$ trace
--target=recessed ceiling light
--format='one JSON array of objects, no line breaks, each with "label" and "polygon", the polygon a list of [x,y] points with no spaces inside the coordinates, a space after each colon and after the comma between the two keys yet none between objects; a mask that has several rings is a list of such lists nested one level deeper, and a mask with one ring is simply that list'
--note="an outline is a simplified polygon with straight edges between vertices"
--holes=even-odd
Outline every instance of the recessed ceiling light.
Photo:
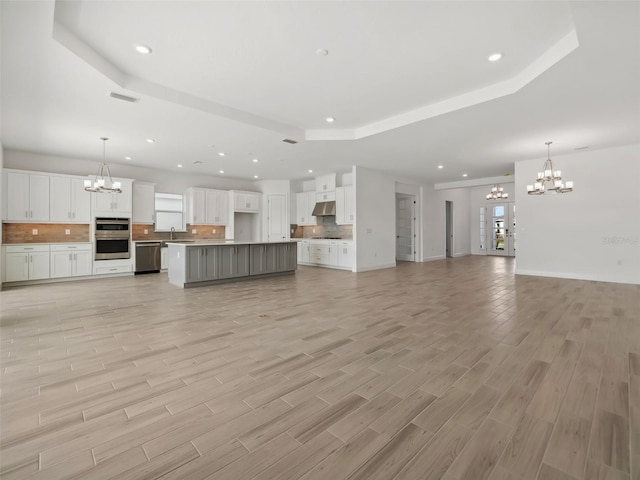
[{"label": "recessed ceiling light", "polygon": [[255,157],[252,161],[254,162],[252,163],[258,163],[259,160],[256,158]]},{"label": "recessed ceiling light", "polygon": [[313,171],[314,170],[310,169],[309,168],[308,173],[313,173]]},{"label": "recessed ceiling light", "polygon": [[219,152],[219,156],[225,156],[225,153],[223,152]]},{"label": "recessed ceiling light", "polygon": [[327,51],[329,50],[322,48],[320,48],[316,50],[316,55],[321,56],[327,56],[329,52]]},{"label": "recessed ceiling light", "polygon": [[137,52],[138,52],[145,55],[152,53],[152,49],[148,46],[144,45],[137,45],[135,48]]},{"label": "recessed ceiling light", "polygon": [[443,169],[444,168],[443,165],[438,165],[437,168],[439,169]]},{"label": "recessed ceiling light", "polygon": [[144,140],[146,140],[146,142],[150,143],[154,143],[155,141],[154,139],[148,138]]},{"label": "recessed ceiling light", "polygon": [[500,53],[492,53],[488,58],[489,61],[494,62],[499,60],[502,58],[502,54]]},{"label": "recessed ceiling light", "polygon": [[465,173],[461,176],[466,177],[469,175]]},{"label": "recessed ceiling light", "polygon": [[220,170],[219,172],[220,174],[224,174],[224,170]]},{"label": "recessed ceiling light", "polygon": [[253,178],[255,179],[259,178],[258,175],[254,175]]},{"label": "recessed ceiling light", "polygon": [[329,123],[333,123],[335,120],[335,118],[333,117],[328,117],[324,120]]},{"label": "recessed ceiling light", "polygon": [[126,159],[124,160],[132,160],[132,157],[128,156],[123,157]]},{"label": "recessed ceiling light", "polygon": [[183,165],[181,164],[177,164],[178,169],[179,168],[183,168]]}]

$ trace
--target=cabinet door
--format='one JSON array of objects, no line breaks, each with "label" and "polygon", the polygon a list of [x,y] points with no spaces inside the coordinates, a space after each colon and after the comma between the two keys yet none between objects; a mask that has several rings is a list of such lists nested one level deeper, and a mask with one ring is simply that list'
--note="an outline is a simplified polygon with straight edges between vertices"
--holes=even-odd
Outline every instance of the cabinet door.
[{"label": "cabinet door", "polygon": [[122,182],[122,193],[113,195],[113,207],[114,213],[126,215],[130,216],[132,212],[132,182]]},{"label": "cabinet door", "polygon": [[133,183],[132,218],[133,223],[150,224],[154,223],[155,205],[155,186],[145,184]]},{"label": "cabinet door", "polygon": [[73,259],[74,261],[72,271],[72,276],[82,276],[91,275],[92,271],[92,253],[89,249],[89,251],[80,251],[73,253]]},{"label": "cabinet door", "polygon": [[345,187],[337,187],[336,190],[336,224],[340,225],[346,223],[345,218]]},{"label": "cabinet door", "polygon": [[7,203],[7,220],[28,220],[30,212],[29,197],[29,175],[27,174],[12,172],[6,172],[6,178],[7,182],[6,184],[7,196],[5,200]]},{"label": "cabinet door", "polygon": [[205,219],[204,223],[208,225],[214,225],[218,224],[219,219],[218,202],[218,196],[216,191],[212,190],[205,190]]},{"label": "cabinet door", "polygon": [[328,264],[334,266],[338,265],[338,248],[337,241],[335,244],[331,244],[329,245],[328,254]]},{"label": "cabinet door", "polygon": [[219,225],[227,225],[228,221],[229,199],[229,195],[227,191],[216,191],[216,216],[217,218],[216,223]]},{"label": "cabinet door", "polygon": [[72,276],[73,253],[62,251],[57,252],[51,252],[50,268],[51,278],[61,278],[68,277]]},{"label": "cabinet door", "polygon": [[346,268],[353,268],[353,254],[352,256],[353,247],[346,245],[339,245],[338,256],[338,266]]},{"label": "cabinet door", "polygon": [[310,261],[310,245],[308,241],[304,242],[302,242],[302,249],[301,256],[302,260],[300,260],[304,263],[309,263]]},{"label": "cabinet door", "polygon": [[192,224],[203,224],[205,221],[205,191],[202,189],[190,189],[188,193],[188,214],[187,223]]},{"label": "cabinet door", "polygon": [[186,248],[186,282],[202,281],[205,277],[205,269],[203,248]]},{"label": "cabinet door", "polygon": [[307,199],[306,192],[296,193],[296,223],[299,225],[306,225],[307,217],[308,215],[306,201]]},{"label": "cabinet door", "polygon": [[353,224],[355,217],[355,211],[354,190],[353,186],[344,187],[344,199],[345,211],[344,213],[345,217],[344,219],[346,224]]},{"label": "cabinet door", "polygon": [[204,270],[204,280],[213,280],[219,278],[219,270],[218,265],[219,261],[218,252],[219,247],[211,246],[203,248],[205,269]]},{"label": "cabinet door", "polygon": [[165,248],[161,248],[161,269],[164,270],[168,268],[168,247],[163,247]]},{"label": "cabinet door", "polygon": [[231,246],[222,246],[218,247],[219,253],[219,278],[223,279],[226,278],[231,278],[236,276],[235,255],[235,247]]},{"label": "cabinet door", "polygon": [[49,210],[50,192],[49,175],[29,175],[30,220],[37,221],[49,221]]},{"label": "cabinet door", "polygon": [[5,270],[5,282],[24,281],[29,279],[29,253],[7,253],[5,257],[6,261]]},{"label": "cabinet door", "polygon": [[71,179],[67,177],[60,177],[52,176],[50,179],[50,220],[54,222],[72,222],[71,192]]},{"label": "cabinet door", "polygon": [[278,266],[277,271],[280,272],[295,270],[296,264],[297,255],[296,244],[278,244]]},{"label": "cabinet door", "polygon": [[307,200],[307,213],[308,221],[305,225],[316,225],[317,221],[316,217],[312,215],[316,202],[316,192],[306,192]]},{"label": "cabinet door", "polygon": [[114,195],[107,193],[91,193],[92,198],[93,210],[98,211],[112,211],[114,208],[114,201],[113,199]]},{"label": "cabinet door", "polygon": [[235,258],[236,256],[235,276],[241,277],[249,275],[250,258],[249,251],[249,245],[242,245],[236,247]]},{"label": "cabinet door", "polygon": [[74,178],[71,181],[71,203],[72,221],[78,223],[90,223],[91,219],[91,194],[84,189],[84,179]]},{"label": "cabinet door", "polygon": [[50,252],[34,252],[29,254],[29,279],[33,280],[50,278]]}]

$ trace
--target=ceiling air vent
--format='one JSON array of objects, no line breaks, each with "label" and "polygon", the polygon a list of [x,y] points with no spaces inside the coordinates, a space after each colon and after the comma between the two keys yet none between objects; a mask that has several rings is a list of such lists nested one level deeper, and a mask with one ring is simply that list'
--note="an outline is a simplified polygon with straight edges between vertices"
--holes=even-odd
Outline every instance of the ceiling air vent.
[{"label": "ceiling air vent", "polygon": [[293,144],[299,143],[297,141],[290,139],[283,139],[282,141],[286,143]]},{"label": "ceiling air vent", "polygon": [[110,97],[116,99],[128,102],[134,103],[138,101],[138,98],[128,96],[114,92],[111,91],[109,94]]}]

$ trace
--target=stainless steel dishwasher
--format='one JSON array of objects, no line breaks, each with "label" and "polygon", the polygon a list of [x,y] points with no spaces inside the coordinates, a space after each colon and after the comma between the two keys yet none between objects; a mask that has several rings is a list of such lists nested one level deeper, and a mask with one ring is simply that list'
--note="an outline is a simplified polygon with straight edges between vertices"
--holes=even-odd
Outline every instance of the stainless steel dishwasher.
[{"label": "stainless steel dishwasher", "polygon": [[143,242],[139,243],[136,243],[135,259],[135,274],[148,273],[155,273],[160,271],[161,263],[161,242]]}]

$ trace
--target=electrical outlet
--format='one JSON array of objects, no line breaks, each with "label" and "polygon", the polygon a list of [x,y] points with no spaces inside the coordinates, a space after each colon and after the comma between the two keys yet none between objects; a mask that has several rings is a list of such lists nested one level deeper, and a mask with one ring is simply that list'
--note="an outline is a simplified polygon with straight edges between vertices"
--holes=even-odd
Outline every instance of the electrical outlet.
[{"label": "electrical outlet", "polygon": [[144,229],[144,234],[147,235],[148,233],[148,229]]},{"label": "electrical outlet", "polygon": [[65,235],[70,235],[70,229],[65,229]]},{"label": "electrical outlet", "polygon": [[32,235],[38,235],[38,229],[32,229]]},{"label": "electrical outlet", "polygon": [[315,235],[316,231],[315,229],[314,229],[312,229],[312,233],[314,233]]},{"label": "electrical outlet", "polygon": [[197,234],[197,229],[192,229],[191,232],[193,234]]},{"label": "electrical outlet", "polygon": [[216,229],[212,229],[212,233],[215,234],[216,233]]}]

